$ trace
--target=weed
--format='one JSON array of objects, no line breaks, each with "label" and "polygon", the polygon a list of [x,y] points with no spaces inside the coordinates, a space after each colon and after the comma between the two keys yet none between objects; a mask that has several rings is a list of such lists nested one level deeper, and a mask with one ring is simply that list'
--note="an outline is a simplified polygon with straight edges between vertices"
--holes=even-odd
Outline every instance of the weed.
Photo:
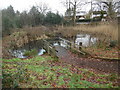
[{"label": "weed", "polygon": [[105,79],[97,79],[97,81],[105,81]]},{"label": "weed", "polygon": [[117,79],[119,77],[115,74],[110,74],[107,79],[111,81],[113,81]]},{"label": "weed", "polygon": [[35,49],[30,50],[32,51],[27,51],[22,55],[24,56],[28,56],[28,57],[37,55],[38,51]]},{"label": "weed", "polygon": [[59,60],[58,57],[53,57],[53,61],[56,62],[60,61]]}]

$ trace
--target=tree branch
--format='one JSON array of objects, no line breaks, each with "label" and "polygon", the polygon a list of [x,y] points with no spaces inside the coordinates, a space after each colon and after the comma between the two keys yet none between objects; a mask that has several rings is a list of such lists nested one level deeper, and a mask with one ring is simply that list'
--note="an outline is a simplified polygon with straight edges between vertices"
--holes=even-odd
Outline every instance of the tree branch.
[{"label": "tree branch", "polygon": [[106,4],[108,7],[109,5],[109,3],[107,2],[100,2]]}]

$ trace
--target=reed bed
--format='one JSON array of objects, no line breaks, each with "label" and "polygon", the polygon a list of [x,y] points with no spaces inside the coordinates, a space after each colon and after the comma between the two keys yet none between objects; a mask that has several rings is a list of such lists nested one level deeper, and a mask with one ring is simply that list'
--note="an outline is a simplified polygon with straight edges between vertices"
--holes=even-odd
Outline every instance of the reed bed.
[{"label": "reed bed", "polygon": [[86,33],[98,36],[103,37],[101,36],[105,36],[107,39],[107,37],[111,39],[112,40],[118,40],[118,25],[106,24],[101,24],[97,25],[78,25],[74,27],[73,26],[65,27],[61,28],[59,32],[61,32],[63,35],[68,36],[73,36],[77,33]]}]

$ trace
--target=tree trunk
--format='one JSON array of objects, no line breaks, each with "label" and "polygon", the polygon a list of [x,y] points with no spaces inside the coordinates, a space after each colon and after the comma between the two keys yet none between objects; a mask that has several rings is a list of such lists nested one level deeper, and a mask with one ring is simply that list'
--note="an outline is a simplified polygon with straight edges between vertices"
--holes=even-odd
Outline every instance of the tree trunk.
[{"label": "tree trunk", "polygon": [[75,2],[73,14],[73,24],[75,27],[76,21],[76,2]]}]

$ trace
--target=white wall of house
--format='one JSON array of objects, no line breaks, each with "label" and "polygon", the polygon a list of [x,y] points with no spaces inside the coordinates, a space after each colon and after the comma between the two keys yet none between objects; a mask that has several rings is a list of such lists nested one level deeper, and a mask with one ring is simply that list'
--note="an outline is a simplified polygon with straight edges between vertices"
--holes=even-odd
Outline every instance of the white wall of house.
[{"label": "white wall of house", "polygon": [[[100,17],[101,15],[101,14],[94,15],[92,12],[91,18]],[[106,14],[103,15],[105,17],[108,15]]]}]

